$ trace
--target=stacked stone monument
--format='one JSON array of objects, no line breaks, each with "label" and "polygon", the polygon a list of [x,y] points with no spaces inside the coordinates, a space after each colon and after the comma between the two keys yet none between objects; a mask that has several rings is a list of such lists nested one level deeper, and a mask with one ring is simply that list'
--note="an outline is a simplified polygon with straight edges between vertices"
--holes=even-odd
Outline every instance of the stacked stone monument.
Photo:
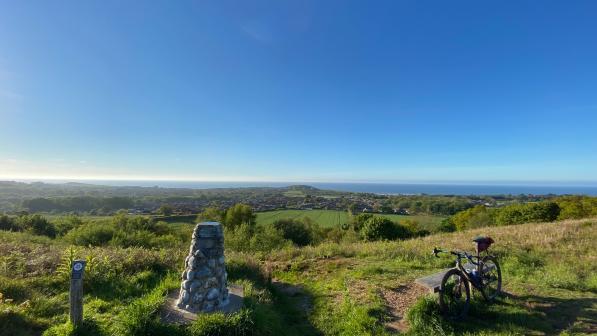
[{"label": "stacked stone monument", "polygon": [[224,238],[221,225],[217,222],[205,222],[197,224],[193,232],[189,254],[185,260],[185,270],[182,275],[182,280],[180,292],[177,304],[179,308],[192,312],[210,312],[216,309],[227,305],[229,301],[229,295],[227,287],[227,274],[225,269],[224,246]]}]

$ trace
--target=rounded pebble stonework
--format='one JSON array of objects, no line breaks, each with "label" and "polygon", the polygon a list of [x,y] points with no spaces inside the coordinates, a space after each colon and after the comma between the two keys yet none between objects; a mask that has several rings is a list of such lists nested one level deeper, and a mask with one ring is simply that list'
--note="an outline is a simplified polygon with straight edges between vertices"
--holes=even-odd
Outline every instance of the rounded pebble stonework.
[{"label": "rounded pebble stonework", "polygon": [[177,306],[182,309],[192,312],[210,312],[220,307],[227,305],[229,301],[229,296],[227,286],[227,275],[225,267],[224,248],[224,238],[222,228],[220,224],[216,222],[206,222],[197,224],[193,232],[190,250],[188,255],[185,260],[185,270],[182,274],[182,279],[180,293],[177,302]]}]

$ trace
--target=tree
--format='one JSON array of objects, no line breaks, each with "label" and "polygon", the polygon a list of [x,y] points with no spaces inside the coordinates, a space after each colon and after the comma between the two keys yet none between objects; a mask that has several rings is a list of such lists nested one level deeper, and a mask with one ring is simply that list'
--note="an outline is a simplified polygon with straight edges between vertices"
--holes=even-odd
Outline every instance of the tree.
[{"label": "tree", "polygon": [[238,203],[240,204],[236,204],[227,210],[224,217],[224,226],[230,229],[234,229],[242,224],[247,224],[252,228],[256,223],[256,216],[253,212],[252,208],[248,205]]},{"label": "tree", "polygon": [[171,205],[165,204],[163,205],[161,205],[159,209],[158,208],[157,213],[162,215],[165,216],[169,216],[173,214],[174,210],[174,209]]},{"label": "tree", "polygon": [[224,213],[223,211],[216,207],[208,207],[204,209],[204,211],[199,214],[197,218],[197,221],[202,222],[222,222]]}]

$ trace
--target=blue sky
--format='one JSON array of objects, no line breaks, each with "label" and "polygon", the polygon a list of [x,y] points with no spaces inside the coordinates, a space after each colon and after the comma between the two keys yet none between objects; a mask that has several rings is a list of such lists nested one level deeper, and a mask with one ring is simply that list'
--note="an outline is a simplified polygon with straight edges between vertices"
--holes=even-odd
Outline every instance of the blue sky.
[{"label": "blue sky", "polygon": [[5,1],[0,12],[0,178],[64,178],[319,181],[416,181],[597,181],[597,2],[593,1],[199,1],[49,1],[43,2]]}]

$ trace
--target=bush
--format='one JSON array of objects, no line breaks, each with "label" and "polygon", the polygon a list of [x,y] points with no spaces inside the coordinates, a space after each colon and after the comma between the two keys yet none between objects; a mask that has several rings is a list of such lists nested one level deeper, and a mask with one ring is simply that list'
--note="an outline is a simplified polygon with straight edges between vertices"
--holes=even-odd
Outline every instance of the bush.
[{"label": "bush", "polygon": [[23,215],[16,218],[16,225],[20,226],[23,230],[37,235],[44,235],[53,238],[55,237],[57,232],[55,226],[45,218],[38,214],[32,215]]},{"label": "bush", "polygon": [[281,219],[273,222],[273,227],[281,232],[283,237],[291,241],[296,245],[301,246],[305,246],[311,244],[313,241],[313,230],[307,224],[303,222],[298,220],[288,219]]},{"label": "bush", "polygon": [[22,228],[15,222],[14,218],[12,218],[6,215],[2,214],[1,216],[0,214],[0,230],[11,231],[22,231]]},{"label": "bush", "polygon": [[382,217],[373,216],[365,222],[363,226],[360,231],[362,239],[369,241],[382,240],[390,240],[398,238],[407,238],[411,235],[407,228],[397,224],[386,218]]},{"label": "bush", "polygon": [[[450,221],[456,229],[459,231],[467,229],[474,228],[489,226],[494,225],[492,214],[484,205],[478,205],[474,207],[460,212],[451,217]],[[446,225],[446,229],[450,228]]]},{"label": "bush", "polygon": [[560,212],[557,219],[577,219],[590,217],[597,216],[597,197],[579,196],[566,196],[555,199],[555,201],[558,205],[560,209]]},{"label": "bush", "polygon": [[360,230],[363,226],[369,219],[373,218],[373,215],[368,213],[361,213],[361,214],[354,216],[351,221],[352,228],[356,231],[360,231]]},{"label": "bush", "polygon": [[231,250],[249,252],[255,252],[259,251],[264,252],[269,252],[273,250],[283,248],[291,245],[290,241],[285,239],[282,233],[271,225],[263,227],[254,227],[249,224],[245,223],[233,229],[225,228],[225,247]]},{"label": "bush", "polygon": [[498,210],[496,218],[496,224],[501,225],[505,225],[520,224],[530,222],[550,222],[556,220],[560,212],[558,204],[551,202],[541,202],[539,203],[517,204],[505,207]]},{"label": "bush", "polygon": [[438,228],[437,229],[438,232],[452,232],[456,231],[456,227],[455,225],[450,218],[446,218],[442,220]]},{"label": "bush", "polygon": [[58,236],[63,236],[71,230],[80,226],[85,223],[83,221],[80,217],[73,215],[69,215],[60,218],[54,221],[54,225],[55,225]]},{"label": "bush", "polygon": [[64,237],[65,240],[75,245],[84,246],[100,246],[107,245],[110,240],[111,240],[115,234],[115,229],[111,225],[105,224],[93,224],[89,224],[83,225],[69,231]]}]

